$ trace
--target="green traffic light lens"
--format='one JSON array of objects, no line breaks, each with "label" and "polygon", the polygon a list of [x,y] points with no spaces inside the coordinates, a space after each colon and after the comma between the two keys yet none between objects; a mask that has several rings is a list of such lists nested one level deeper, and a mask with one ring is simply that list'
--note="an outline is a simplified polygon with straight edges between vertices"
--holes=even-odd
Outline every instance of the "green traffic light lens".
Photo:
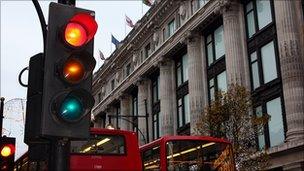
[{"label": "green traffic light lens", "polygon": [[82,103],[78,98],[71,96],[73,97],[67,97],[63,102],[60,108],[59,112],[59,116],[68,121],[74,121],[80,119],[84,111],[84,108]]}]

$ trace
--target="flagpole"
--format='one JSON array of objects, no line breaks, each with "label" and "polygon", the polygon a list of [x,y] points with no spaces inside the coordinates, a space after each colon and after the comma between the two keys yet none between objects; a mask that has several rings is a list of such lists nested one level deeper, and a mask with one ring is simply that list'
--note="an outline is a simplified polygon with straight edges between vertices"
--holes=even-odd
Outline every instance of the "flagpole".
[{"label": "flagpole", "polygon": [[143,15],[143,3],[144,2],[140,1],[141,3],[141,8],[142,6],[141,11],[142,17]]},{"label": "flagpole", "polygon": [[126,13],[125,16],[125,23],[124,21],[125,31],[124,29],[125,33],[125,38],[126,36]]},{"label": "flagpole", "polygon": [[112,53],[112,33],[111,35],[110,48],[110,56]]}]

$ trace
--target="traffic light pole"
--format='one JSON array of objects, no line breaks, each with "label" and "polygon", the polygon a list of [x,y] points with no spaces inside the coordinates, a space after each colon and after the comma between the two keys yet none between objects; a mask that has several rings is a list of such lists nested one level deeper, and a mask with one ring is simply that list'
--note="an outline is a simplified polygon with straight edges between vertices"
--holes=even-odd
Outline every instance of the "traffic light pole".
[{"label": "traffic light pole", "polygon": [[0,139],[2,136],[2,132],[3,124],[3,120],[4,116],[3,116],[4,102],[5,98],[3,97],[1,97],[0,100],[1,101],[0,104]]},{"label": "traffic light pole", "polygon": [[53,139],[51,145],[51,151],[49,165],[49,169],[55,171],[65,171],[69,170],[69,140],[67,139]]},{"label": "traffic light pole", "polygon": [[77,0],[58,0],[58,3],[69,5],[75,6],[75,1]]}]

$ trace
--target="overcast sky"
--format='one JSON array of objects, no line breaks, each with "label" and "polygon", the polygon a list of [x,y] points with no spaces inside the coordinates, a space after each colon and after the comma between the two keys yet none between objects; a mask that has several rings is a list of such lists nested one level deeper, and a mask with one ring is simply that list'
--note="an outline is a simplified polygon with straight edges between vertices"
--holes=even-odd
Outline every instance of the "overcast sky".
[{"label": "overcast sky", "polygon": [[[43,50],[42,37],[41,29],[38,17],[34,7],[30,0],[23,1],[1,0],[1,65],[0,69],[1,75],[0,97],[5,97],[6,101],[16,98],[26,99],[26,88],[20,86],[18,82],[18,74],[23,68],[28,66],[29,58]],[[107,0],[92,1],[84,0],[76,0],[76,6],[82,8],[94,10],[96,14],[96,19],[99,27],[94,40],[94,56],[97,62],[97,69],[102,63],[98,55],[98,48],[102,51],[106,57],[110,56],[111,50],[114,51],[115,47],[111,42],[111,33],[119,40],[123,40],[125,36],[125,26],[127,34],[132,29],[125,25],[125,15],[132,19],[133,23],[135,24],[149,8],[149,7],[142,4],[141,0],[127,0],[121,1]],[[39,0],[47,23],[48,13],[48,6],[51,1],[43,1]],[[23,148],[18,150],[17,146],[17,158],[25,149]],[[27,81],[27,72],[26,71],[23,79],[26,84]],[[23,141],[21,138],[19,141]]]}]

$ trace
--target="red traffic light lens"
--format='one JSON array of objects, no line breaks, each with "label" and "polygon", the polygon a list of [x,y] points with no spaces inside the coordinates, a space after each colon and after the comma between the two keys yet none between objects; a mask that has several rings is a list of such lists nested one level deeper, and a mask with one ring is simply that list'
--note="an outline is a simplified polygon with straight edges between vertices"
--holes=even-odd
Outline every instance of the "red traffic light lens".
[{"label": "red traffic light lens", "polygon": [[68,24],[66,25],[64,33],[64,37],[66,42],[70,45],[74,47],[80,47],[89,42],[94,36],[97,30],[98,26],[94,18],[90,15],[86,13],[81,13],[74,15],[70,20]]},{"label": "red traffic light lens", "polygon": [[85,44],[87,40],[87,34],[85,30],[80,24],[74,23],[68,23],[65,30],[65,39],[67,43],[73,46],[78,47],[79,47]]},{"label": "red traffic light lens", "polygon": [[85,74],[85,68],[81,61],[78,60],[74,58],[71,58],[66,61],[63,67],[63,76],[66,81],[70,83],[77,83],[81,81],[84,78]]},{"label": "red traffic light lens", "polygon": [[10,144],[3,146],[1,149],[1,155],[2,157],[6,157],[11,156],[14,152],[15,149],[14,146],[15,145]]}]

